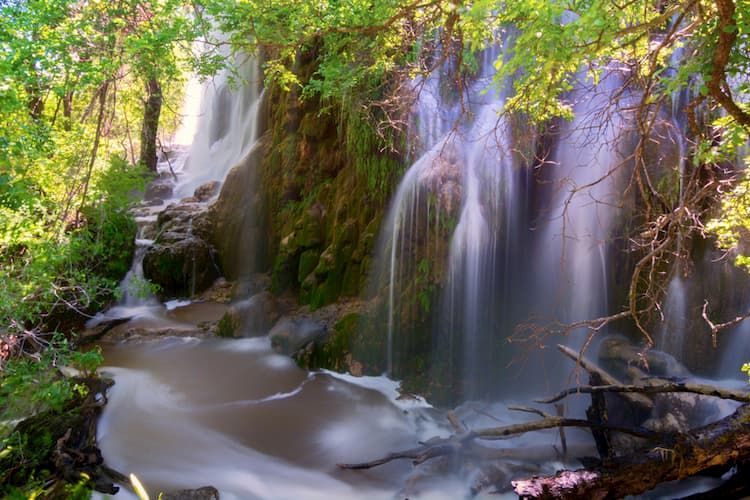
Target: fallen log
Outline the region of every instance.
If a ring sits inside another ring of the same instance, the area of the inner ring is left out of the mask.
[[[513,489],[521,499],[574,499],[585,498],[594,499],[619,498],[629,495],[637,495],[652,489],[662,482],[683,479],[717,467],[729,467],[738,462],[750,459],[750,405],[743,405],[728,417],[690,432],[674,436],[674,444],[651,448],[639,454],[605,460],[600,466],[572,471],[563,471],[551,476],[512,481]]]
[[[497,440],[504,439],[529,432],[565,427],[593,428],[615,432],[620,432],[655,441],[669,441],[671,436],[641,428],[630,428],[605,424],[582,419],[568,418],[550,415],[535,409],[519,408],[514,409],[538,414],[544,417],[539,420],[517,424],[472,430],[445,438],[434,438],[418,447],[389,454],[371,461],[358,463],[345,463],[337,464],[338,468],[356,470],[373,468],[398,459],[412,459],[415,465],[436,457],[457,453],[462,453],[467,456],[476,456],[480,458],[487,458],[487,449],[483,448],[479,451],[472,448],[474,440]]]
[[[683,392],[732,400],[745,403],[750,403],[750,392],[730,390],[709,385],[677,382],[666,382],[652,385],[630,385],[618,384],[574,387],[564,390],[552,397],[534,401],[538,403],[547,404],[555,403],[572,394],[584,394],[617,393],[626,394],[630,393],[641,394],[658,394]]]

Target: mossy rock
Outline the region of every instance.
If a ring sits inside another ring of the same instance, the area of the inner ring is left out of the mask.
[[[345,296],[356,296],[359,292],[362,279],[361,266],[354,262],[350,262],[347,266],[343,276],[341,290],[341,294]]]
[[[342,317],[334,326],[325,338],[312,343],[305,349],[296,353],[294,357],[298,364],[307,369],[327,369],[339,372],[345,372],[349,371],[351,360],[351,351],[353,339],[356,334],[361,317],[359,313],[349,313]]]
[[[294,245],[301,248],[309,248],[317,246],[323,243],[323,222],[324,210],[321,204],[316,203],[308,208],[301,219],[296,223],[295,228]]]
[[[304,283],[305,279],[314,271],[318,264],[320,257],[320,251],[313,249],[303,251],[299,258],[299,261],[297,278],[299,283]]]
[[[201,238],[185,236],[185,238],[174,242],[166,243],[158,243],[149,248],[144,257],[143,264],[144,276],[153,283],[159,285],[161,297],[189,296],[206,290],[221,274],[215,258],[213,249]]]
[[[275,293],[280,293],[294,286],[297,282],[298,266],[298,254],[279,253],[275,258],[271,276],[271,290]]]
[[[341,277],[336,273],[328,275],[325,281],[321,284],[311,293],[309,302],[311,309],[315,310],[325,305],[335,302],[341,294]]]

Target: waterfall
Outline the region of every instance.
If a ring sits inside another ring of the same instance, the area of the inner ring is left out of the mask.
[[[515,325],[536,316],[566,321],[592,319],[608,313],[609,241],[622,203],[623,179],[627,178],[627,143],[621,140],[629,123],[625,114],[608,105],[615,89],[621,82],[615,71],[596,86],[592,99],[590,82],[584,82],[571,94],[576,118],[548,139],[552,146],[547,163],[538,166],[547,180],[534,181],[529,158],[534,156],[537,136],[522,129],[524,124],[502,113],[508,87],[492,82],[495,61],[502,53],[502,46],[479,55],[480,70],[461,98],[445,91],[451,85],[442,78],[443,67],[419,83],[424,87],[413,112],[418,126],[413,128],[423,152],[408,170],[397,191],[384,226],[379,252],[381,289],[387,303],[388,372],[397,377],[404,376],[410,368],[425,369],[415,358],[428,356],[430,383],[458,392],[462,398],[480,398],[499,392],[511,393],[515,384],[508,384],[507,364],[527,355],[528,348],[509,347],[506,339],[512,336]],[[441,281],[443,289],[431,296],[437,307],[415,312],[409,295],[423,297],[425,280]],[[557,371],[525,370],[524,383],[542,383],[561,376]],[[422,317],[422,325],[409,329],[408,320]],[[419,342],[430,344],[427,349],[417,349]],[[517,154],[521,147],[531,155]]]
[[[672,355],[678,360],[684,360],[685,341],[687,336],[688,320],[688,306],[687,287],[685,282],[678,270],[674,277],[671,279],[667,288],[666,297],[663,313],[664,319],[660,331],[660,349]]]
[[[608,271],[607,244],[611,237],[615,217],[621,204],[624,184],[621,180],[627,176],[627,152],[622,151],[622,135],[626,122],[625,117],[612,110],[608,102],[621,81],[616,74],[608,76],[590,92],[580,89],[573,94],[575,118],[561,127],[560,135],[547,167],[551,170],[549,184],[553,191],[541,216],[535,248],[535,257],[541,272],[537,273],[537,300],[541,299],[541,305],[559,321],[571,322],[595,318],[607,314],[606,296]]]
[[[246,157],[258,140],[259,130],[259,110],[262,99],[260,67],[256,58],[240,54],[236,58],[236,70],[223,70],[217,75],[203,84],[199,118],[195,122],[195,133],[192,140],[188,156],[174,191],[179,196],[190,196],[195,188],[206,182],[214,180],[223,181],[230,169]],[[183,132],[182,137],[188,135]]]

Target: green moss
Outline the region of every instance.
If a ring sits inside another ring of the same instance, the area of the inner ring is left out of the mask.
[[[311,293],[309,302],[311,309],[315,310],[325,305],[335,302],[339,296],[341,291],[341,276],[337,273],[333,273],[328,275],[325,281],[324,281]]]
[[[225,313],[217,324],[216,335],[223,338],[233,338],[236,336],[239,326],[237,319],[232,315],[229,312]]]
[[[300,255],[298,269],[297,279],[299,283],[303,283],[306,277],[316,269],[320,258],[320,252],[314,249],[310,249],[305,251]]]
[[[328,369],[340,372],[348,371],[347,357],[351,352],[353,338],[356,335],[361,316],[356,313],[349,313],[341,318],[334,326],[324,342],[316,342],[307,350],[296,355],[297,363],[308,369]]]

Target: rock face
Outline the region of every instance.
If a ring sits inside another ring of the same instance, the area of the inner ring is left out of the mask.
[[[222,275],[215,250],[209,243],[212,232],[212,223],[208,216],[208,210],[205,204],[198,201],[199,198],[210,198],[210,193],[217,189],[217,183],[211,182],[197,188],[195,196],[182,203],[171,205],[158,215],[156,226],[153,230],[155,234],[155,242],[146,252],[143,263],[144,276],[160,287],[161,297],[178,297],[191,296],[201,292],[210,287],[215,280]]]
[[[351,298],[359,296],[365,285],[381,220],[403,167],[399,154],[390,150],[358,112],[336,109],[324,113],[312,99],[301,104],[294,93],[274,92],[269,99],[269,129],[266,137],[269,152],[260,164],[258,181],[267,207],[267,231],[263,233],[272,262],[272,290],[279,293],[289,291],[297,295],[299,301],[315,310],[347,297]],[[315,57],[300,62],[300,76],[305,79],[317,70]],[[392,137],[394,145],[403,138]]]
[[[232,280],[243,279],[265,267],[266,261],[265,255],[268,243],[265,229],[263,199],[257,184],[257,168],[266,152],[265,142],[261,140],[242,162],[229,171],[218,198],[208,214],[208,219],[212,228],[209,240],[217,251],[220,264],[227,279]]]
[[[283,317],[273,327],[268,334],[272,347],[281,354],[292,355],[310,343],[325,336],[327,331],[325,326],[308,318],[295,318]]]

